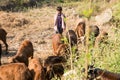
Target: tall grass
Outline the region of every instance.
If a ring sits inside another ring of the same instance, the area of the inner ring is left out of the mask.
[[[120,71],[120,36],[119,38],[120,34],[120,29],[118,28],[113,27],[113,28],[110,29],[113,34],[109,33],[109,39],[108,37],[106,45],[105,43],[100,43],[98,48],[96,48],[92,45],[90,46],[88,46],[84,49],[88,51],[85,52],[84,50],[80,50],[79,53],[79,57],[81,57],[77,60],[76,61],[73,57],[73,61],[74,59],[75,61],[72,66],[73,66],[73,69],[70,73],[69,70],[65,72],[70,74],[66,75],[68,76],[64,76],[65,78],[65,80],[81,80],[86,77],[85,73],[82,73],[82,69],[85,68],[85,63],[88,64],[94,64],[95,67],[97,67],[108,70],[110,71],[119,73]],[[82,13],[85,14],[87,13]],[[114,13],[113,15],[115,16]],[[117,14],[116,17],[118,16]],[[87,44],[89,45],[89,43]],[[80,46],[79,48],[81,48]],[[89,54],[86,54],[87,53]]]
[[[91,47],[89,50],[89,54],[87,54],[88,63],[90,64],[94,64],[95,66],[96,67],[97,67],[108,70],[114,72],[118,72],[116,73],[120,72],[120,36],[119,38],[120,34],[120,30],[119,29],[116,33],[115,29],[112,29],[113,32],[114,30],[114,39],[112,39],[113,37],[109,35],[109,37],[107,41],[107,44],[102,43],[98,46],[100,47],[98,48]],[[83,77],[85,77],[85,74],[81,72],[84,67],[85,69],[85,62],[86,64],[85,58],[86,60],[86,55],[85,51],[81,51],[83,50],[79,51],[79,57],[81,57],[77,60],[75,60],[75,61],[72,66],[73,66],[73,70],[72,73],[66,76],[65,75],[65,80],[82,80]],[[74,61],[74,58],[73,59]]]

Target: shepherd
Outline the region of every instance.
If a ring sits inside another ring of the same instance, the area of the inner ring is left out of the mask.
[[[55,32],[61,34],[61,36],[64,30],[65,32],[66,27],[65,18],[66,18],[64,14],[62,12],[62,7],[60,6],[58,6],[56,10],[57,10],[57,13],[54,18],[54,28]]]

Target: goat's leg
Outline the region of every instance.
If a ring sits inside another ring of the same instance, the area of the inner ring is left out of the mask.
[[[3,40],[4,45],[5,43],[6,49],[6,54],[8,54],[8,43],[7,45],[6,40]]]

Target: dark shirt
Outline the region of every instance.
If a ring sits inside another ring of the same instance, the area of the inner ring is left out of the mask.
[[[56,25],[57,23],[57,28],[61,29],[62,27],[62,20],[60,12],[57,16],[57,20]]]

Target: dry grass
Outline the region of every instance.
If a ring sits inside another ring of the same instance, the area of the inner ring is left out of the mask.
[[[15,53],[19,46],[21,42],[25,39],[29,39],[33,44],[35,52],[35,57],[39,57],[43,59],[45,59],[47,56],[52,55],[53,52],[51,42],[52,35],[54,34],[53,25],[54,14],[56,13],[56,8],[54,7],[41,7],[43,8],[32,9],[25,12],[16,13],[18,12],[11,13],[13,12],[8,13],[4,12],[0,12],[0,23],[4,29],[8,32],[7,39],[7,41],[9,45],[9,50],[12,55],[8,55],[7,57],[12,56],[13,54],[11,53]],[[68,4],[68,3],[63,4],[59,4],[63,6],[63,14],[64,12],[66,16],[67,30],[69,29],[73,29],[76,27],[76,23],[79,19],[78,16],[81,9],[83,9],[85,2],[84,4],[79,2],[77,3],[72,3]],[[84,66],[84,56],[85,58],[84,52],[84,48],[80,45],[79,44],[80,59],[75,61],[75,63],[73,63],[74,71],[75,69],[77,75],[72,74],[72,75],[66,77],[65,76],[66,80],[81,80],[81,77],[82,75],[80,71]],[[113,45],[112,48],[116,50],[116,46],[117,47],[115,43],[116,43],[115,39],[118,39],[118,35],[116,38],[115,35],[115,30],[113,30],[113,26],[108,25],[110,24],[100,25],[100,30],[104,30],[108,32],[109,36],[109,41],[113,42],[115,44],[115,49],[114,47]],[[110,69],[111,71],[115,70],[115,72],[117,72],[119,71],[118,66],[116,71],[113,67],[112,68],[108,67],[107,64],[110,60],[105,59],[105,56],[101,56],[100,55],[101,59],[96,59],[96,66],[102,66],[102,68],[106,69]],[[100,57],[99,56],[100,51],[94,53],[94,57],[96,58]],[[7,58],[3,55],[2,59],[3,63],[5,63],[7,62]],[[107,54],[105,55],[109,54],[110,46],[108,49],[106,47]],[[28,22],[27,24],[23,24],[24,20],[27,20]],[[96,24],[91,20],[90,25],[91,24]],[[115,60],[112,56],[113,61],[114,59],[113,65],[114,65]],[[104,59],[103,60],[105,61],[98,61],[100,60]],[[103,53],[104,55],[105,51],[105,49]],[[111,54],[111,56],[115,55],[113,54]],[[111,65],[108,66],[112,66],[112,63]],[[110,59],[112,59],[111,58],[107,58]],[[118,53],[117,50],[116,52]],[[117,55],[116,56],[117,58]],[[91,58],[90,59],[91,61]]]
[[[30,39],[28,40],[32,41],[34,48],[36,54],[36,52],[40,53],[39,55],[40,57],[42,53],[47,54],[45,55],[51,54],[53,53],[52,49],[51,40],[52,36],[54,33],[53,25],[54,17],[55,12],[56,14],[56,9],[53,7],[45,7],[41,8],[33,9],[26,11],[28,12],[18,12],[20,13],[14,12],[9,12],[9,13],[1,11],[0,14],[0,18],[1,18],[0,22],[1,26],[2,27],[6,30],[8,34],[7,35],[7,41],[9,46],[9,50],[10,52],[14,51],[14,53],[16,52],[21,42],[25,39]],[[73,23],[77,20],[73,19],[75,17],[70,17],[73,16],[73,13],[65,16],[67,16],[67,28],[70,29],[74,29],[75,25],[75,23]],[[72,10],[68,8],[66,11],[64,9],[63,13],[67,14],[67,12],[71,13],[72,11]],[[22,22],[27,21],[27,23],[25,24]],[[3,46],[4,48],[4,45]]]

